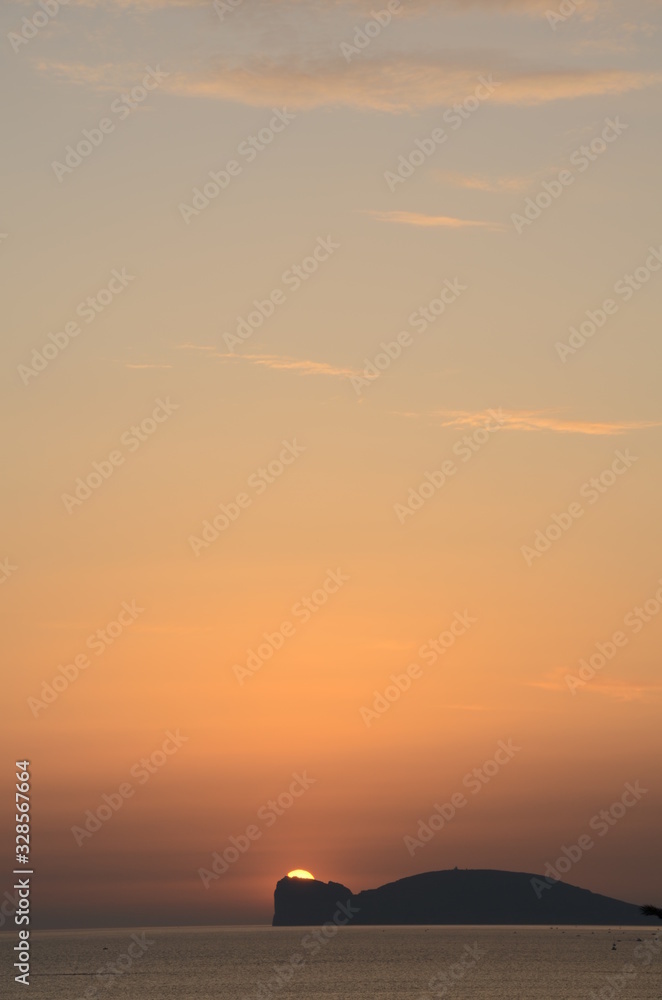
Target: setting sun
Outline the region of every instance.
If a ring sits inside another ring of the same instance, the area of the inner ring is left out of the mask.
[[[662,609],[659,500],[662,493],[662,409],[659,386],[662,291],[662,0],[0,0],[0,43],[14,51],[2,71],[13,98],[3,126],[9,192],[0,210],[0,268],[10,320],[1,344],[0,397],[10,487],[0,495],[0,620],[12,670],[1,671],[0,841],[12,845],[0,887],[0,977],[7,1000],[29,984],[29,1000],[268,1000],[443,996],[551,1000],[662,1000],[662,922],[639,907],[662,907],[660,740]],[[320,872],[284,867],[297,854]]]

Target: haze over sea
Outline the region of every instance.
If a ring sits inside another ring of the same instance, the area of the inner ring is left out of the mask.
[[[291,1000],[379,998],[383,1000],[430,1000],[434,997],[485,998],[496,1000],[604,1000],[618,996],[626,1000],[659,1000],[662,975],[662,933],[651,928],[565,927],[340,927],[334,937],[319,945],[319,929],[255,927],[125,929],[35,932],[30,997],[34,1000],[247,1000]],[[13,935],[3,935],[0,944],[6,958],[14,943]],[[108,975],[108,964],[115,966],[131,964],[123,974]]]

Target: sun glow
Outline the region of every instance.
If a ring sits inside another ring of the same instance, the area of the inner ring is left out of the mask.
[[[314,879],[314,876],[309,872],[305,870],[300,869],[296,869],[289,872],[288,873],[287,877],[291,878],[310,879]]]

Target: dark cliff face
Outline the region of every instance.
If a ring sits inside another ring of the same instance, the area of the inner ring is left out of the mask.
[[[340,903],[352,904],[352,924],[533,924],[660,925],[656,918],[642,916],[638,906],[536,875],[492,870],[456,870],[419,874],[353,896],[349,889],[337,883],[285,878],[277,883],[273,926],[317,925],[333,920]]]
[[[284,877],[278,882],[274,893],[275,909],[272,926],[318,925],[333,920],[339,905],[345,904],[353,898],[351,890],[339,883],[332,882],[326,883],[315,880]]]

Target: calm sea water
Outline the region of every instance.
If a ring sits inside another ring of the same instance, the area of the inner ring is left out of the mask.
[[[314,929],[275,929],[268,927],[241,928],[185,928],[51,932],[34,932],[31,985],[28,991],[5,978],[14,958],[8,958],[16,939],[13,933],[3,934],[0,941],[3,958],[1,996],[28,996],[33,1000],[243,1000],[316,1000],[430,1000],[436,996],[461,1000],[590,1000],[658,1000],[662,995],[662,934],[650,928],[390,927],[340,928],[332,939],[315,940]],[[107,964],[126,969],[109,975]]]

